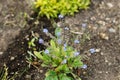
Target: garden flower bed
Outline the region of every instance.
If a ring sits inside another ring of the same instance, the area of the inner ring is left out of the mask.
[[[50,40],[55,36],[59,36],[60,34],[63,39],[63,42],[67,42],[68,47],[69,46],[73,46],[72,47],[79,52],[75,53],[76,56],[80,55],[82,57],[82,61],[84,65],[80,68],[74,69],[73,73],[77,74],[82,80],[120,80],[120,26],[120,9],[119,11],[120,6],[119,2],[120,0],[110,1],[112,0],[91,0],[91,4],[88,10],[82,10],[78,12],[73,16],[65,16],[61,19],[56,19],[54,24],[54,26],[50,20],[44,17],[39,19],[36,18],[36,13],[33,13],[30,7],[31,7],[30,2],[24,1],[18,1],[14,2],[13,0],[6,0],[8,1],[1,0],[0,6],[0,19],[1,17],[0,24],[0,67],[2,70],[4,63],[5,63],[8,68],[8,76],[10,77],[14,76],[16,79],[14,80],[44,80],[45,76],[46,71],[47,72],[48,68],[40,66],[43,63],[36,58],[32,58],[33,62],[29,63],[30,56],[31,55],[26,52],[33,50],[46,50],[46,45],[42,44],[43,42],[49,44]],[[33,43],[38,47],[34,48],[34,44],[30,43],[29,43],[34,37],[40,38]],[[55,32],[55,27],[56,25],[62,29],[62,32],[58,33]],[[62,64],[68,62],[65,60],[63,60]],[[33,45],[33,48],[30,48],[29,45]],[[25,13],[22,12],[26,12],[30,15],[29,16]],[[49,53],[49,51],[45,51],[45,53]],[[61,15],[56,17],[61,18]],[[46,33],[50,33],[51,34],[46,34]],[[0,72],[0,76],[2,75]]]

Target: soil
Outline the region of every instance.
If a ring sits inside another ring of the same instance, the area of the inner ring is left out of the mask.
[[[68,31],[64,31],[67,32],[63,35],[66,37],[66,40],[72,41],[71,39],[76,37],[80,40],[81,44],[75,45],[71,45],[74,47],[78,50],[81,51],[81,56],[85,57],[85,61],[84,62],[88,65],[87,69],[83,70],[81,74],[82,80],[120,80],[120,4],[120,0],[91,0],[91,4],[89,9],[85,10],[81,10],[80,12],[75,14],[75,16],[66,16],[64,20],[64,23],[61,23],[61,21],[57,21],[58,24],[64,26],[62,27],[64,30],[64,27],[68,27],[72,32]],[[39,23],[37,25],[36,23],[36,19],[34,19],[35,16],[31,16],[34,18],[32,20],[31,18],[27,21],[25,21],[25,13],[31,14],[32,12],[31,8],[31,4],[33,0],[28,1],[22,0],[24,1],[6,0],[0,0],[0,68],[2,67],[4,63],[7,65],[9,72],[9,76],[11,76],[16,72],[20,73],[19,74],[16,79],[17,80],[43,80],[44,78],[44,74],[46,71],[46,69],[41,67],[39,71],[34,67],[32,66],[29,70],[28,65],[26,61],[26,56],[28,56],[27,50],[29,50],[28,47],[28,39],[32,39],[32,31],[37,35],[42,38],[47,42],[50,40],[50,37],[45,35],[42,31],[42,28],[48,28],[49,32],[53,34],[54,32],[54,28],[50,27],[52,26],[49,20],[45,19],[46,18],[41,19]],[[96,53],[92,54],[88,50],[92,48],[96,48]],[[46,47],[42,45],[38,45],[38,46],[41,50],[45,48]]]

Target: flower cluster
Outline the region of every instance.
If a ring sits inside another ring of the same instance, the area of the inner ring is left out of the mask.
[[[56,80],[59,80],[57,79],[60,75],[61,77],[61,74],[65,74],[67,78],[71,77],[69,76],[66,75],[71,74],[73,74],[73,69],[80,68],[87,69],[87,64],[83,64],[82,59],[81,61],[80,51],[75,50],[73,47],[68,45],[67,42],[63,41],[63,38],[61,37],[62,35],[62,29],[59,27],[58,26],[55,30],[55,36],[57,37],[50,40],[50,44],[47,45],[45,50],[41,51],[32,51],[34,52],[34,56],[41,60],[42,60],[42,62],[41,66],[44,67],[49,67],[53,69],[51,70],[46,73],[46,77],[45,80],[48,78],[50,80],[51,80],[51,77],[50,76],[54,74],[52,73],[57,74],[53,76],[56,76]],[[41,44],[45,44],[45,42],[41,37],[38,39],[38,43]],[[77,45],[80,43],[80,40],[76,38],[73,42],[76,46]],[[47,34],[45,35],[50,34],[47,28],[43,28],[43,33]],[[93,48],[89,50],[91,53],[95,53],[94,48]],[[61,19],[64,17],[61,15],[59,15],[59,18]],[[66,30],[71,30],[67,27],[63,28]],[[71,78],[71,80],[76,79],[72,77]],[[33,41],[34,43],[34,38]]]
[[[50,46],[49,46],[43,51],[41,53],[36,51],[34,53],[36,56],[37,57],[42,60],[43,60],[43,63],[41,65],[44,67],[48,67],[50,66],[56,70],[53,72],[57,73],[61,73],[57,75],[55,76],[57,76],[63,73],[63,71],[65,75],[66,73],[66,75],[71,73],[71,69],[77,68],[80,67],[85,69],[87,68],[86,66],[88,65],[83,65],[83,62],[81,61],[80,52],[78,52],[72,48],[73,47],[67,45],[67,43],[66,43],[62,45],[61,40],[62,39],[57,39],[58,41],[56,42],[55,40],[51,40],[50,42]],[[47,75],[46,77],[48,77]],[[40,40],[41,42],[41,39]]]

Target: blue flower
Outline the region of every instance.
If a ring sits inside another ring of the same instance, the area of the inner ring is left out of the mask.
[[[39,40],[39,44],[43,44],[44,42],[44,41],[41,37]]]
[[[62,36],[61,35],[61,32],[57,32],[56,35],[58,37]]]
[[[62,62],[62,64],[66,64],[67,62],[67,60],[65,58]]]
[[[76,44],[80,43],[80,41],[76,39],[77,40],[74,40],[75,45]]]
[[[64,47],[67,47],[67,44],[65,42]]]
[[[63,28],[66,30],[69,30],[69,28],[67,27]]]
[[[97,51],[93,48],[92,47],[89,51],[91,52],[89,53],[95,53]]]
[[[63,19],[64,17],[64,16],[60,14],[61,15],[58,15],[59,20],[60,19]]]
[[[63,48],[65,52],[67,50],[66,46],[67,48],[67,44],[65,43]]]
[[[81,53],[79,52],[75,52],[74,55],[75,57],[79,55]]]
[[[85,64],[81,67],[84,69],[88,68],[87,67],[87,65]]]
[[[58,44],[61,44],[62,42],[61,38],[60,40],[59,38],[57,41]]]
[[[63,47],[64,51],[66,51],[68,49],[65,47]]]
[[[43,31],[43,32],[47,34],[48,33],[48,29],[44,28]]]
[[[84,22],[82,25],[83,28],[86,28],[87,26],[86,22],[85,24]]]
[[[45,54],[49,54],[49,50],[47,48],[44,52]]]

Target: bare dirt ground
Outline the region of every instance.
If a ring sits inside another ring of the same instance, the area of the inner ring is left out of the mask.
[[[78,46],[77,44],[75,47],[84,53],[80,54],[87,56],[88,63],[88,67],[84,74],[83,75],[83,80],[120,80],[120,4],[120,0],[92,0],[92,4],[88,10],[83,10],[78,13],[76,13],[74,17],[69,16],[65,18],[65,22],[70,29],[75,32],[79,32],[84,34],[88,33],[90,35],[90,39],[85,41],[84,44]],[[39,32],[38,27],[36,29],[36,27],[32,29],[28,29],[29,26],[33,27],[35,25],[27,25],[23,17],[23,12],[25,12],[29,13],[31,9],[30,6],[30,2],[24,1],[26,0],[21,1],[11,0],[0,0],[0,67],[2,67],[4,62],[5,63],[6,63],[10,70],[9,71],[10,73],[15,72],[22,69],[28,65],[26,62],[26,56],[25,58],[27,46],[26,48],[27,43],[25,41],[25,37],[30,34],[31,30],[38,32]],[[25,78],[20,78],[15,80],[27,80],[26,77],[28,78],[28,76],[33,80],[42,80],[44,75],[43,73],[38,73],[34,68],[33,71],[29,71],[23,75]],[[89,51],[90,48],[94,48],[98,51],[94,54],[90,54]],[[70,35],[66,35],[69,40],[73,34],[74,33],[67,33]],[[37,77],[35,78],[32,79],[32,77]]]

